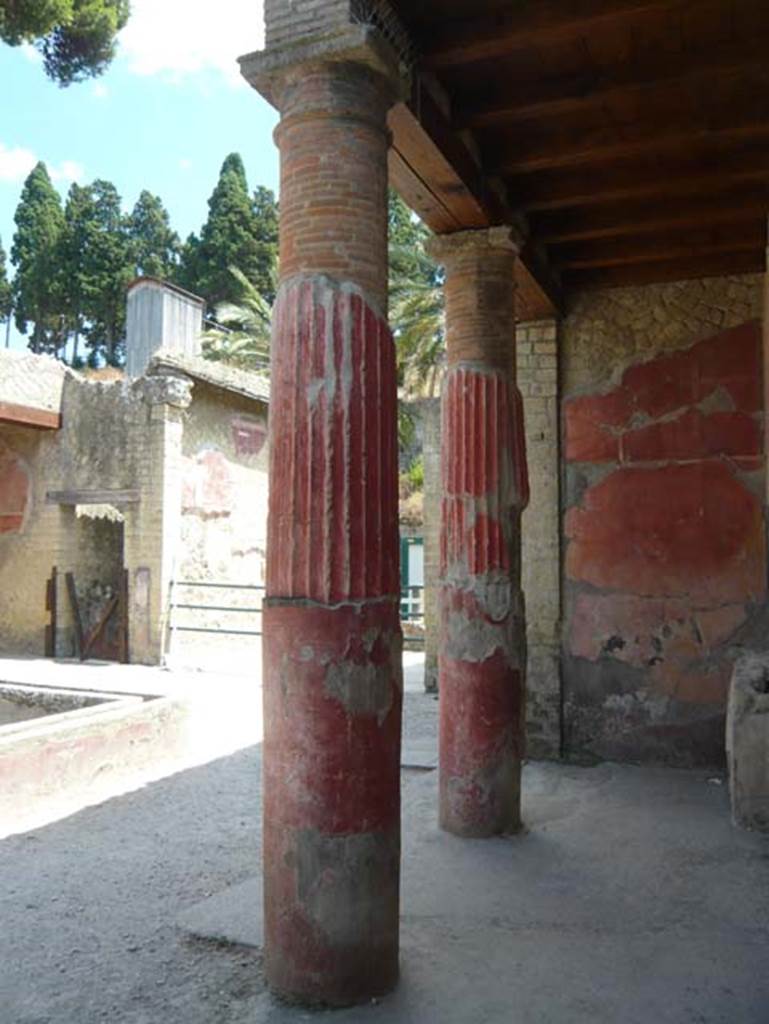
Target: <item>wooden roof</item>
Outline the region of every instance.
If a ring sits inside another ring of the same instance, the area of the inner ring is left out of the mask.
[[[390,171],[394,185],[435,232],[520,221],[528,233],[521,286],[525,315],[544,315],[571,290],[763,270],[769,191],[769,0],[431,0],[390,0],[415,43],[417,57],[411,99],[392,112],[393,148]]]

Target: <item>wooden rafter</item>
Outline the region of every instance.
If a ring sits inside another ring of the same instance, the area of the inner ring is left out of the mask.
[[[659,126],[651,123],[631,139],[616,139],[594,143],[580,142],[577,128],[574,138],[559,139],[544,146],[511,144],[501,153],[493,173],[502,175],[531,173],[549,169],[608,163],[643,158],[663,157],[667,152],[683,152],[703,145],[712,147],[719,146],[725,148],[732,144],[758,139],[769,141],[769,117],[756,117],[734,124],[736,114],[732,111],[723,113],[725,122],[721,127],[695,127],[691,129],[660,130]]]
[[[742,189],[729,195],[706,198],[665,200],[654,202],[627,202],[606,207],[590,208],[541,214],[532,218],[531,225],[533,235],[546,244],[634,235],[638,236],[666,231],[696,227],[705,224],[712,226],[735,224],[760,219],[769,208],[769,179],[766,184]]]
[[[551,248],[551,258],[556,266],[562,270],[587,269],[644,263],[662,262],[694,256],[699,259],[704,255],[723,253],[753,252],[766,246],[766,230],[761,220],[746,225],[721,229],[702,228],[684,233],[663,234],[649,238],[630,237],[618,239],[573,242]]]
[[[722,83],[728,79],[765,73],[769,40],[761,35],[732,42],[714,56],[710,51],[666,57],[664,64],[645,66],[639,70],[633,65],[621,65],[615,68],[577,72],[547,79],[530,81],[508,91],[492,87],[471,99],[463,98],[454,118],[455,127],[460,130],[502,126],[533,119],[569,116],[643,100],[645,94],[707,88],[715,78]]]
[[[539,0],[523,5],[511,5],[512,10],[486,16],[445,22],[424,40],[422,66],[432,69],[443,69],[472,62],[507,56],[511,53],[541,45],[565,41],[587,35],[604,25],[655,15],[683,6],[682,0],[578,0],[567,5],[560,0]]]
[[[522,176],[507,181],[513,202],[527,212],[591,206],[623,201],[681,196],[705,195],[725,187],[769,181],[769,147],[752,154],[736,153],[723,155],[704,167],[690,158],[653,167],[633,164],[616,168],[569,171],[546,175]]]
[[[579,291],[659,283],[697,278],[754,273],[762,273],[765,267],[765,250],[761,248],[753,252],[729,252],[701,254],[694,260],[690,254],[682,258],[595,269],[572,270],[564,273],[563,284],[569,293]]]

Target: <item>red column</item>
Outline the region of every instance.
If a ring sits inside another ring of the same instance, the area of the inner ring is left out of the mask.
[[[445,265],[448,368],[442,403],[441,629],[439,655],[440,722],[440,819],[443,829],[460,835],[481,837],[516,832],[520,827],[520,768],[523,752],[525,645],[525,615],[520,583],[520,514],[528,499],[521,397],[510,374],[515,342],[514,273],[516,250],[508,228],[461,232],[433,240],[433,253]]]
[[[276,994],[307,1004],[346,1005],[380,996],[395,984],[398,972],[400,816],[399,780],[402,685],[398,560],[396,389],[394,345],[386,320],[387,256],[387,111],[396,93],[384,70],[363,63],[364,49],[318,57],[317,46],[311,62],[284,68],[269,90],[282,115],[276,135],[281,155],[280,287],[274,314],[270,422],[271,435],[267,583],[264,617],[264,857],[265,960],[268,983]]]

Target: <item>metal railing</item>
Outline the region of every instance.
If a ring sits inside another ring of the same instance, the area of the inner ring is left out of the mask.
[[[200,633],[262,637],[262,628],[232,628],[236,625],[211,625],[177,624],[178,612],[213,613],[217,615],[252,616],[262,616],[262,597],[266,588],[262,585],[241,584],[206,581],[177,580],[172,583],[169,610],[169,633]],[[227,603],[209,603],[200,598],[177,600],[178,588],[189,590],[205,589],[221,591],[250,592],[259,595],[258,603],[242,605]],[[402,589],[400,603],[400,616],[402,621],[415,624],[424,623],[424,586],[412,585]],[[261,626],[261,619],[253,625]]]
[[[220,614],[250,615],[254,616],[262,614],[261,599],[258,605],[239,605],[202,603],[196,600],[180,601],[176,600],[177,588],[226,590],[239,592],[246,591],[262,594],[265,589],[263,585],[237,584],[206,581],[173,581],[171,589],[169,628],[170,633],[198,633],[221,634],[244,636],[262,636],[262,629],[243,629],[224,626],[180,625],[176,623],[175,611],[213,612]]]

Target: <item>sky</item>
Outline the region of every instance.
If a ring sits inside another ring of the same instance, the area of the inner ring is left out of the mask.
[[[132,0],[132,16],[119,38],[118,56],[102,76],[62,89],[46,78],[38,55],[32,47],[12,48],[0,42],[0,95],[4,96],[0,121],[0,238],[9,257],[14,229],[13,217],[25,177],[39,159],[44,161],[63,198],[73,180],[83,185],[99,177],[113,182],[122,197],[124,211],[131,208],[143,188],[159,195],[169,212],[172,225],[182,238],[199,229],[207,216],[207,203],[225,156],[235,150],[242,155],[251,189],[261,184],[278,191],[278,157],[271,135],[278,118],[274,110],[240,77],[236,57],[263,47],[263,13],[261,0],[217,0],[215,5],[186,0]],[[27,342],[15,336],[12,347],[23,347]]]

